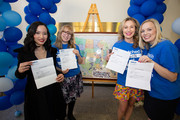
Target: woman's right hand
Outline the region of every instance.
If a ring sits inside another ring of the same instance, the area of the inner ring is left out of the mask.
[[[28,70],[29,70],[31,65],[32,65],[32,62],[30,60],[29,62],[25,62],[21,63],[20,64],[18,69],[19,73],[23,73]]]
[[[152,63],[154,61],[147,56],[148,55],[144,55],[140,57],[138,61],[140,62],[144,62],[142,63],[147,62],[151,62]]]

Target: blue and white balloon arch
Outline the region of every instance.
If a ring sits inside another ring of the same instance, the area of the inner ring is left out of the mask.
[[[4,96],[0,96],[0,110],[4,110],[16,105],[23,103],[24,99],[24,94],[23,90],[25,89],[26,79],[17,79],[14,74],[17,67],[17,54],[12,51],[17,48],[24,46],[18,42],[22,37],[22,31],[16,27],[20,24],[22,20],[21,16],[17,12],[12,10],[10,4],[15,2],[19,0],[0,0],[0,33],[2,33],[0,44],[0,93],[4,93]],[[56,22],[54,18],[50,14],[56,13],[57,9],[56,4],[60,2],[60,0],[26,0],[28,3],[28,5],[24,7],[25,20],[29,25],[27,26],[27,30],[30,24],[36,21],[40,21],[46,24],[50,32],[51,36],[50,38],[53,44],[55,42],[56,38],[55,34],[57,30],[55,26]],[[138,20],[140,24],[145,20],[151,18],[157,19],[161,25],[164,19],[163,15],[167,8],[163,0],[130,0],[130,6],[127,11],[128,15]],[[177,18],[172,25],[172,30],[176,33],[180,35],[180,18]],[[177,44],[179,48],[180,39],[178,39]],[[17,111],[14,116],[19,115],[19,111]]]
[[[4,95],[0,97],[0,111],[5,110],[13,106],[14,105],[18,105],[23,103],[24,101],[24,91],[26,83],[26,79],[17,79],[15,75],[15,71],[17,68],[17,53],[13,52],[14,49],[18,48],[23,46],[24,45],[18,43],[18,42],[22,37],[22,32],[17,26],[21,24],[22,20],[20,14],[15,11],[12,11],[10,3],[14,3],[19,0],[0,0],[0,31],[1,35],[0,44],[0,93],[3,93]],[[49,30],[51,35],[50,39],[51,39],[52,43],[55,42],[56,38],[55,34],[57,30],[55,26],[56,22],[54,18],[51,17],[50,13],[52,14],[56,12],[57,8],[56,4],[60,2],[60,0],[27,0],[28,4],[28,5],[24,7],[24,13],[26,14],[25,19],[25,21],[29,24],[36,21],[40,21],[46,24]],[[15,115],[16,116],[17,116],[21,114],[21,112],[16,110]],[[29,26],[28,24],[27,29]]]

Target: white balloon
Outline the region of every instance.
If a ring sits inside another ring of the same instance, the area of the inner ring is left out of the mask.
[[[11,82],[13,81],[7,78],[3,77],[1,78],[0,79],[0,92],[4,92],[9,90],[13,88],[14,86],[13,82]]]
[[[173,22],[172,26],[172,30],[176,33],[180,35],[180,17],[178,18]]]

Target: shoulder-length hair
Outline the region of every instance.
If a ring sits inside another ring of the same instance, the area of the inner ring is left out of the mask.
[[[137,48],[139,43],[139,35],[138,37],[139,26],[140,26],[138,21],[135,19],[131,17],[127,17],[127,18],[123,20],[120,24],[118,32],[118,40],[124,40],[125,38],[123,33],[123,29],[125,22],[129,21],[133,21],[135,24],[135,32],[133,36],[133,48]]]
[[[62,32],[65,32],[63,31],[68,32],[69,32],[69,33],[71,36],[70,40],[68,42],[68,47],[71,48],[76,48],[75,43],[75,41],[73,29],[71,25],[67,24],[67,25],[62,26],[60,30],[58,31],[55,43],[54,44],[57,48],[62,49],[62,37],[61,36]],[[66,28],[67,31],[65,31]]]
[[[142,26],[144,24],[148,22],[150,22],[154,24],[156,31],[156,35],[154,43],[151,45],[151,48],[155,46],[160,42],[161,42],[162,36],[162,35],[159,22],[157,20],[153,19],[148,19],[144,21],[141,25],[139,31],[139,37],[140,35],[139,40],[139,47],[142,49],[146,49],[144,48],[149,49],[150,46],[148,42],[145,42],[141,36]]]
[[[34,36],[36,33],[38,26],[42,26],[41,25],[45,26],[47,30],[47,34],[48,36],[46,41],[43,46],[44,46],[47,51],[51,49],[51,45],[50,34],[48,29],[46,25],[46,24],[43,23],[39,21],[32,23],[28,29],[26,36],[24,40],[24,46],[26,51],[30,51],[29,50],[32,52],[38,47],[35,42],[34,37]]]

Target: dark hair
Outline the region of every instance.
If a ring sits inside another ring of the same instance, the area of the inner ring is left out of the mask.
[[[32,53],[38,46],[37,47],[34,40],[34,36],[38,27],[38,26],[42,25],[46,27],[48,36],[47,40],[44,44],[43,46],[44,46],[47,51],[51,49],[51,45],[50,34],[48,29],[46,25],[46,24],[43,23],[39,21],[32,23],[28,29],[28,31],[25,39],[24,40],[24,45],[25,51],[29,51],[29,49]]]

